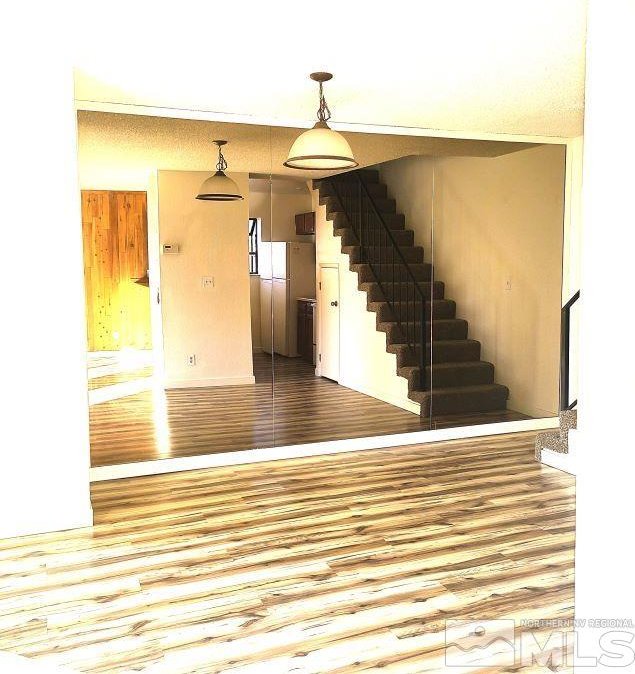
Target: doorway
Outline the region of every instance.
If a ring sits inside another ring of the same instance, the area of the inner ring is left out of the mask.
[[[147,194],[141,191],[81,190],[81,198],[88,360],[89,397],[90,403],[100,402],[148,388],[152,380],[152,333],[149,276]]]
[[[339,268],[335,266],[320,265],[320,305],[322,314],[320,324],[320,375],[334,381],[339,381],[339,358],[340,342],[339,309]]]

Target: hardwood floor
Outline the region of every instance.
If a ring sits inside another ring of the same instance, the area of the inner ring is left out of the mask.
[[[533,461],[533,433],[333,455],[97,483],[92,486],[96,525],[90,529],[0,541],[0,649],[90,673],[265,674],[379,671],[406,674],[444,671],[444,621],[452,619],[516,619],[517,637],[532,638],[520,624],[523,619],[573,618],[574,478]],[[547,672],[552,670],[530,665],[516,668],[493,666],[469,670],[485,672]]]
[[[92,378],[88,380],[88,387],[89,391],[117,384],[125,383],[136,380],[152,377],[154,369],[151,365],[143,368],[122,372],[110,374]]]
[[[298,359],[277,358],[272,371],[271,358],[258,353],[254,359],[255,385],[143,392],[90,406],[91,466],[101,466],[132,462],[353,438],[405,433],[433,428],[525,419],[529,417],[512,411],[440,417],[429,420],[314,375],[313,366]]]

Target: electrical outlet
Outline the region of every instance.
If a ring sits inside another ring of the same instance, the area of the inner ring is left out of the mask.
[[[202,277],[202,287],[205,289],[210,289],[214,288],[215,283],[214,281],[214,277]]]
[[[187,361],[188,365],[191,366],[195,366],[196,364],[196,355],[194,354],[192,354],[188,356]]]

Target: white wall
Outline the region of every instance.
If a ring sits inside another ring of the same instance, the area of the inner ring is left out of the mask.
[[[48,50],[46,56],[20,48],[20,59],[3,74],[3,96],[14,103],[2,106],[3,147],[3,191],[6,196],[3,205],[4,242],[6,250],[0,269],[4,329],[0,333],[0,350],[3,355],[2,374],[3,400],[0,478],[0,538],[90,525],[92,521],[89,486],[88,408],[86,370],[86,336],[80,206],[77,179],[76,131],[71,70],[69,63],[60,62],[57,46],[38,40],[38,50]],[[34,151],[38,158],[38,179],[33,179]],[[27,87],[24,82],[37,82],[37,86]]]
[[[208,172],[184,171],[158,171],[158,211],[160,242],[179,244],[180,254],[161,256],[161,289],[166,387],[230,385],[253,383],[250,296],[250,282],[248,270],[248,178],[246,174],[229,174],[238,184],[245,200],[227,203],[199,201],[195,197],[202,182],[209,176]],[[214,277],[214,287],[207,289],[203,287],[202,277]],[[188,366],[187,360],[190,354],[196,355],[196,366]]]
[[[426,260],[434,263],[435,277],[446,284],[446,297],[457,301],[457,316],[469,322],[469,337],[482,342],[481,358],[496,366],[496,381],[510,388],[509,408],[537,418],[557,414],[559,399],[559,352],[565,164],[563,146],[545,145],[494,158],[457,157],[445,158],[408,157],[381,165],[381,174],[397,204],[398,210],[406,215],[406,226],[415,231],[415,242],[426,249]]]
[[[408,399],[407,381],[396,374],[396,356],[386,352],[386,335],[376,330],[376,313],[367,310],[367,294],[358,289],[358,275],[349,268],[349,256],[341,252],[341,239],[333,234],[333,223],[326,219],[326,207],[318,205],[319,195],[317,189],[313,193],[313,208],[316,212],[316,288],[320,280],[320,264],[336,265],[339,271],[340,343],[340,369],[339,384],[418,414],[419,405]],[[321,319],[320,293],[317,292],[317,315],[318,327]],[[319,355],[321,346],[318,328],[317,333],[317,350]],[[315,371],[319,376],[319,360]]]
[[[631,336],[612,340],[605,319],[632,324],[631,310],[633,293],[633,252],[635,248],[635,218],[633,212],[633,157],[635,153],[635,136],[632,131],[635,92],[632,86],[632,65],[635,60],[635,4],[630,0],[616,0],[610,3],[595,1],[590,3],[585,133],[583,199],[581,325],[581,368],[576,493],[576,573],[575,577],[576,619],[629,618],[635,622],[635,588],[633,582],[633,513],[635,505],[633,479],[635,469],[633,433],[633,388],[635,381],[635,361],[631,354]],[[585,654],[598,654],[598,638],[606,629],[593,629],[588,624],[581,630],[580,651]],[[599,666],[591,671],[633,671],[632,659],[629,667]],[[630,648],[635,649],[634,629],[630,629],[630,643]]]
[[[568,142],[566,161],[565,194],[566,194],[564,223],[562,301],[563,307],[577,291],[581,289],[582,203],[583,137],[578,137]],[[580,316],[581,302],[579,301],[572,306],[570,314],[570,349],[569,402],[579,399],[580,351]]]

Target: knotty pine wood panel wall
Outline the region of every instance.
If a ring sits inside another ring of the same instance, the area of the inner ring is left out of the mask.
[[[89,351],[118,350],[127,347],[151,349],[150,298],[149,287],[135,282],[147,274],[148,264],[147,235],[147,197],[145,192],[121,191],[94,191],[84,190],[82,194],[82,219],[88,343]]]

